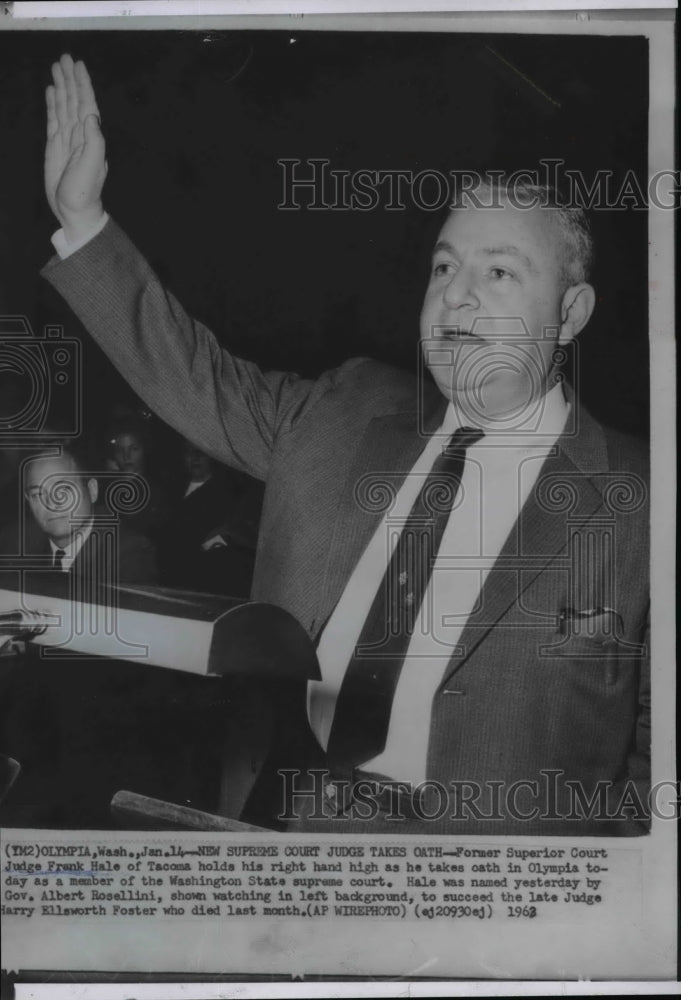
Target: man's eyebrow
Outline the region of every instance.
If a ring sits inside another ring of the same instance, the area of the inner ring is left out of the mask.
[[[517,247],[515,245],[507,244],[498,246],[482,248],[479,252],[487,256],[504,255],[514,257],[523,262],[529,271],[536,272],[537,268],[533,261]]]
[[[476,252],[485,256],[505,255],[514,257],[520,261],[526,266],[528,270],[534,273],[537,271],[537,266],[531,259],[516,246],[512,244],[506,244],[502,245],[482,248]],[[433,252],[433,257],[439,252],[445,252],[457,257],[459,256],[457,249],[452,244],[445,240],[439,240],[435,245]]]
[[[448,253],[452,255],[457,255],[457,252],[453,245],[447,241],[443,240],[439,240],[435,245],[432,252],[433,256],[439,252],[443,251]]]

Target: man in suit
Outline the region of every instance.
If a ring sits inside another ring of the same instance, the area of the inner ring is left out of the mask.
[[[86,827],[110,827],[109,802],[116,791],[125,788],[168,799],[207,805],[217,778],[210,772],[209,756],[217,722],[207,711],[200,680],[135,661],[98,659],[81,656],[46,656],[29,642],[24,650],[3,659],[0,674],[1,700],[0,743],[21,765],[22,771],[3,807],[3,822],[9,825],[48,825]],[[16,525],[10,525],[0,544],[0,551],[35,567],[35,556],[44,557],[45,568],[20,569],[24,586],[29,593],[55,592],[77,604],[108,600],[108,585],[152,585],[157,579],[155,548],[146,536],[120,522],[112,536],[110,519],[98,509],[99,486],[97,478],[87,472],[88,464],[74,445],[64,442],[30,458],[23,468],[24,495],[31,514],[21,545]],[[20,591],[16,570],[8,570],[6,586]]]
[[[33,538],[35,554],[43,553],[50,556],[53,569],[73,577],[89,577],[88,583],[155,583],[157,575],[154,547],[146,536],[120,525],[117,536],[116,565],[110,565],[110,559],[104,557],[105,535],[98,529],[96,505],[99,493],[98,480],[92,476],[86,477],[81,460],[70,445],[60,445],[59,454],[36,455],[27,462],[24,471],[24,494],[39,534],[29,531],[29,540]]]
[[[435,249],[421,320],[422,353],[433,380],[416,384],[410,376],[366,359],[354,359],[314,381],[260,369],[232,356],[165,291],[139,252],[103,211],[104,149],[94,96],[84,67],[63,56],[48,92],[47,194],[62,228],[53,240],[59,256],[44,272],[138,393],[160,416],[216,458],[265,480],[266,488],[252,595],[293,612],[317,642],[323,680],[308,691],[307,715],[314,738],[304,775],[283,774],[285,816],[300,816],[305,829],[550,834],[643,833],[649,762],[649,675],[646,656],[647,584],[646,462],[631,440],[605,433],[562,385],[556,359],[589,320],[596,296],[588,280],[590,236],[581,212],[561,209],[547,190],[526,189],[523,206],[504,188],[498,208],[458,207],[446,218]]]
[[[224,594],[235,597],[249,597],[251,587],[263,490],[261,482],[247,475],[214,462],[209,456],[187,441],[183,448],[184,480],[181,493],[171,507],[159,549],[160,570],[163,583],[182,589]]]

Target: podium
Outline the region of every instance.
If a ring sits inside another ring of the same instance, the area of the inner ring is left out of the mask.
[[[25,582],[23,591],[0,585],[0,634],[24,641],[32,661],[39,661],[39,673],[58,689],[60,672],[68,673],[70,688],[85,700],[79,718],[91,718],[90,707],[108,724],[106,698],[116,688],[111,714],[128,715],[127,691],[134,705],[137,691],[144,688],[146,700],[139,727],[155,726],[162,736],[155,768],[160,772],[164,768],[163,754],[183,760],[184,743],[190,755],[205,737],[219,762],[216,793],[211,811],[217,824],[238,820],[266,764],[276,766],[276,749],[287,727],[307,729],[305,698],[307,682],[321,677],[314,646],[301,625],[283,609],[267,604],[147,586],[102,587],[86,601],[68,574],[42,573]],[[143,774],[149,761],[143,758],[156,753],[152,746],[148,753],[140,751],[139,769],[132,772],[141,784],[131,792],[124,786],[114,789],[112,809],[119,822],[133,821],[137,807],[156,800],[155,788],[144,786]],[[139,822],[142,827],[158,821],[158,828],[181,827],[184,816],[192,829],[199,820],[189,814],[194,803],[188,794],[183,801],[156,803]],[[157,705],[169,713],[167,727],[155,714]],[[196,812],[199,817],[206,804],[201,802]],[[204,777],[196,773],[197,786]]]

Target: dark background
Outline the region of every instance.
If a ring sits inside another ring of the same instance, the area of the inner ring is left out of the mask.
[[[25,314],[37,333],[45,323],[63,323],[67,337],[82,337],[85,362],[85,419],[90,429],[100,423],[112,401],[126,392],[121,381],[38,271],[51,253],[49,237],[56,227],[42,193],[44,94],[52,61],[64,50],[86,61],[95,85],[108,144],[109,176],[105,191],[105,207],[123,225],[189,312],[205,322],[230,349],[269,368],[293,369],[309,376],[360,353],[415,369],[419,311],[427,277],[429,251],[443,216],[411,206],[405,211],[282,211],[282,157],[327,157],[332,169],[533,169],[541,158],[560,157],[591,179],[598,170],[612,170],[614,191],[630,168],[636,171],[644,191],[647,172],[648,50],[645,38],[333,32],[11,32],[0,36],[2,218],[0,228],[0,307],[3,314]],[[647,433],[648,393],[647,212],[631,209],[591,213],[597,248],[597,309],[579,344],[582,399],[601,421],[641,435]]]

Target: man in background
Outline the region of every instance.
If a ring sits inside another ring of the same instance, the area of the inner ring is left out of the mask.
[[[97,478],[90,474],[72,445],[64,443],[56,446],[60,453],[35,455],[24,466],[24,494],[34,522],[40,533],[37,539],[33,530],[27,534],[33,543],[25,554],[45,554],[50,556],[52,566],[56,571],[69,574],[73,577],[88,577],[93,585],[112,583],[154,583],[157,578],[156,559],[153,545],[147,537],[121,523],[116,526],[115,564],[111,564],[111,556],[105,555],[106,536],[97,523],[97,504],[99,489]]]
[[[14,826],[111,827],[109,804],[114,794],[121,789],[204,805],[218,779],[210,760],[221,719],[210,713],[202,680],[131,660],[54,655],[55,651],[24,643],[0,659],[0,751],[19,761],[22,771],[3,804],[2,822]],[[23,466],[23,492],[31,515],[22,533],[15,522],[3,532],[1,551],[16,568],[4,570],[2,585],[17,592],[17,605],[23,590],[33,594],[49,593],[70,601],[84,622],[92,621],[86,607],[110,601],[110,586],[152,585],[157,578],[155,549],[149,539],[122,522],[114,524],[98,504],[100,482],[74,444],[63,441],[28,459]]]
[[[184,477],[180,493],[171,507],[159,549],[161,579],[166,585],[182,589],[240,597],[249,597],[256,551],[263,485],[252,477],[217,463],[190,442],[184,441],[182,453]]]

